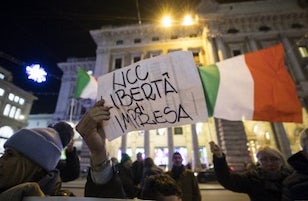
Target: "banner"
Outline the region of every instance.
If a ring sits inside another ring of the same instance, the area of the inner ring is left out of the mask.
[[[290,76],[284,63],[284,50],[282,44],[278,44],[264,49],[230,58],[211,65],[203,66],[198,68],[203,85],[207,103],[207,108],[209,112],[209,116],[235,121],[244,120],[251,120],[275,122],[293,122],[302,123],[302,107],[298,97],[295,84]]]
[[[201,81],[191,52],[187,51],[179,51],[143,60],[126,67],[117,70],[101,76],[98,79],[98,90],[97,99],[105,99],[105,106],[111,106],[111,119],[104,122],[104,127],[107,139],[112,140],[131,131],[158,129],[158,128],[171,127],[207,121],[208,115],[206,104]]]

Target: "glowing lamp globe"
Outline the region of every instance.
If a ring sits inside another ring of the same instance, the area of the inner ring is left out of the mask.
[[[33,64],[31,65],[26,67],[26,72],[28,76],[28,79],[30,79],[38,83],[41,83],[46,81],[47,72],[46,72],[43,67],[42,69],[41,66],[38,64]]]

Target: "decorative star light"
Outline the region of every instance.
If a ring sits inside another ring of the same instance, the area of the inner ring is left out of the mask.
[[[26,72],[28,76],[28,79],[31,79],[36,82],[41,83],[46,81],[46,77],[47,75],[46,71],[42,68],[41,68],[39,64],[33,64],[31,65],[26,67]]]

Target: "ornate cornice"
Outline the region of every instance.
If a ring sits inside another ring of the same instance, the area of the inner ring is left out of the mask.
[[[154,43],[153,38],[159,38],[156,42],[163,41],[180,38],[189,37],[194,37],[201,36],[203,30],[201,25],[186,26],[174,26],[168,28],[152,24],[147,24],[145,25],[134,25],[119,27],[109,28],[111,27],[102,28],[98,30],[94,30],[90,32],[92,36],[98,47],[109,47],[116,46],[116,42],[122,40],[124,45],[143,44],[150,44]],[[134,43],[135,39],[140,39],[140,43]]]
[[[208,33],[207,35],[220,35],[225,34],[248,33],[266,32],[269,31],[284,31],[298,29],[308,29],[308,13],[304,11],[299,12],[291,11],[290,12],[278,13],[267,13],[263,14],[261,13],[257,15],[256,14],[252,14],[233,16],[229,16],[231,15],[226,16],[222,15],[221,17],[204,22],[206,27],[207,27]]]

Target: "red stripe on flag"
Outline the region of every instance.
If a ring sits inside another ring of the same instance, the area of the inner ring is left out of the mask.
[[[254,52],[245,54],[245,60],[254,80],[254,120],[258,120],[274,122],[302,122],[302,108],[298,98],[295,85],[284,64],[284,52],[282,44],[279,44],[274,46]]]

